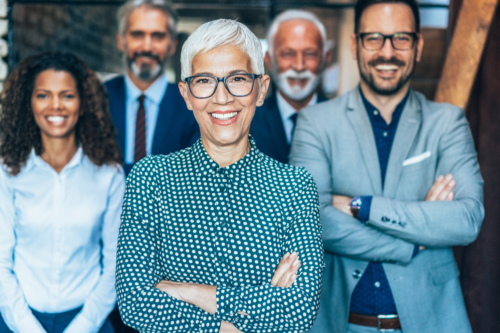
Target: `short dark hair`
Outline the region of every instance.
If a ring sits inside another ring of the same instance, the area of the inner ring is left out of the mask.
[[[359,33],[360,23],[361,17],[364,11],[369,7],[373,5],[379,4],[390,3],[388,4],[395,3],[399,3],[408,5],[411,9],[414,15],[416,32],[420,32],[420,19],[419,6],[416,0],[358,0],[355,6],[355,33]]]

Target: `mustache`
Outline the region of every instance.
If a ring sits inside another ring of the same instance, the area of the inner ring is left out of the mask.
[[[313,72],[308,71],[298,72],[292,69],[287,70],[287,71],[280,74],[278,75],[284,78],[291,79],[300,80],[313,79],[317,76],[312,73]]]
[[[374,67],[378,65],[395,65],[401,67],[405,66],[406,64],[405,62],[394,57],[387,59],[380,57],[379,58],[369,61],[368,64],[369,65]]]
[[[159,56],[151,52],[134,52],[134,53],[131,59],[130,58],[130,62],[135,62],[138,57],[144,57],[148,58],[153,59],[159,64],[161,63],[161,60]]]

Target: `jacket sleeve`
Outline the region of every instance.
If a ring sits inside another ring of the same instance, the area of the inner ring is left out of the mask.
[[[125,179],[123,171],[120,166],[120,172],[115,173],[110,183],[107,206],[103,219],[101,235],[101,258],[102,272],[98,284],[85,301],[83,308],[77,316],[75,317],[64,331],[64,333],[98,332],[110,313],[114,308],[116,301],[116,294],[114,285],[115,279],[116,255],[118,232],[120,225],[120,216],[123,197],[125,186]]]
[[[323,250],[321,239],[321,226],[319,222],[319,215],[317,191],[314,181],[310,175],[308,181],[298,188],[292,209],[292,213],[288,215],[290,220],[288,234],[284,246],[284,252],[298,252],[301,265],[296,282],[289,288],[274,287],[269,283],[263,285],[231,287],[232,286],[218,287],[216,292],[217,304],[216,318],[230,322],[243,332],[306,332],[312,325],[317,314],[321,289],[322,272],[324,267]],[[238,310],[249,315],[238,314]]]
[[[370,218],[367,224],[391,236],[428,247],[442,247],[462,245],[466,245],[475,240],[478,234],[484,217],[483,196],[483,181],[481,176],[474,144],[468,123],[462,110],[454,108],[447,115],[448,123],[439,144],[437,174],[441,175],[452,174],[457,184],[454,190],[455,196],[453,201],[428,201],[406,202],[380,197],[373,197],[371,208]]]
[[[209,327],[218,331],[221,321],[216,319],[210,314],[193,305],[180,301],[153,287],[164,278],[158,252],[158,224],[162,223],[161,207],[156,199],[156,192],[157,180],[154,171],[149,170],[152,156],[142,160],[135,165],[127,179],[127,183],[123,206],[118,242],[116,273],[116,286],[117,296],[120,313],[124,323],[142,332],[172,332],[174,327],[178,328],[176,332],[204,331]]]
[[[414,249],[414,244],[377,230],[338,210],[332,206],[333,188],[330,164],[335,162],[328,159],[328,153],[322,142],[320,133],[310,112],[304,110],[300,112],[291,148],[290,159],[291,164],[305,167],[313,176],[317,184],[319,196],[321,221],[323,232],[323,243],[326,251],[358,260],[392,262],[400,264],[408,264],[411,260]]]
[[[15,212],[13,200],[13,195],[9,189],[4,171],[0,168],[0,311],[3,319],[10,329],[15,333],[22,332],[45,333],[45,330],[33,314],[28,305],[25,299],[21,288],[13,271],[14,261],[14,248],[16,243],[15,224]]]

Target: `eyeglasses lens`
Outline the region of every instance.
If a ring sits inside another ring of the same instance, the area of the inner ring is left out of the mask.
[[[410,34],[404,33],[398,33],[391,36],[392,42],[393,47],[398,50],[408,50],[412,48],[414,44],[414,36]],[[368,50],[380,50],[383,46],[385,39],[383,35],[377,33],[368,34],[363,36],[363,46]]]
[[[226,83],[230,93],[235,96],[244,96],[250,94],[252,90],[253,84],[253,78],[251,75],[243,74],[234,74],[226,77]],[[217,79],[209,76],[196,76],[191,79],[189,83],[191,91],[194,96],[198,98],[205,98],[210,96],[214,93],[217,88]]]

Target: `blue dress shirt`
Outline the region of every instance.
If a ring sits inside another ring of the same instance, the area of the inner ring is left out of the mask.
[[[151,154],[154,135],[158,114],[159,106],[165,94],[168,87],[168,82],[165,76],[161,75],[145,92],[143,92],[135,86],[127,75],[125,75],[126,97],[126,143],[124,157],[126,164],[134,164],[134,158],[135,136],[136,119],[139,106],[139,101],[138,99],[143,93],[146,97],[144,103],[146,114],[146,151],[147,155]]]
[[[397,311],[392,293],[382,263],[376,262],[371,262],[366,269],[352,294],[350,312],[371,316],[376,316],[382,314],[396,314]],[[388,125],[379,112],[364,96],[361,88],[359,88],[361,96],[370,120],[375,138],[381,173],[382,187],[383,187],[391,149],[402,112],[406,104],[409,95],[409,91],[404,99],[399,103],[392,115],[391,123]],[[361,197],[362,202],[358,217],[360,221],[365,222],[369,219],[372,197]]]

